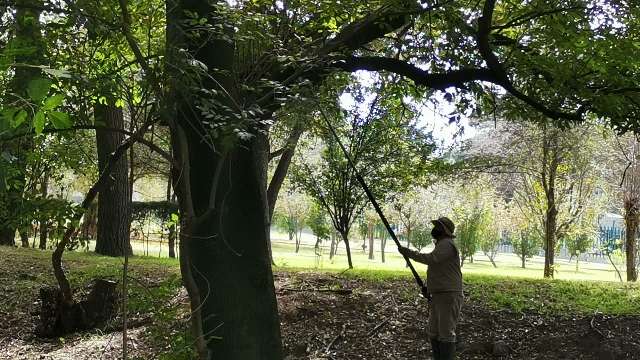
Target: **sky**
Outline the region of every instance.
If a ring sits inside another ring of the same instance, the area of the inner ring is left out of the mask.
[[[437,145],[440,153],[444,152],[463,141],[473,137],[477,134],[476,128],[470,125],[469,119],[463,114],[459,112],[460,120],[456,123],[449,123],[449,118],[446,114],[450,114],[455,111],[455,106],[444,99],[444,92],[438,92],[428,100],[422,103],[418,103],[408,97],[403,100],[414,106],[418,111],[417,124],[424,129],[425,132],[431,132]],[[357,104],[350,93],[346,92],[341,94],[339,101],[342,108],[349,109],[358,107],[360,113],[366,113],[371,102],[375,98],[375,94],[368,95],[364,103]],[[359,82],[366,86],[373,85],[375,74],[366,71],[357,71],[355,76]]]

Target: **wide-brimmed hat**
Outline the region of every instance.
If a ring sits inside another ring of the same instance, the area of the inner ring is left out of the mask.
[[[454,224],[449,218],[445,217],[441,217],[439,218],[431,221],[434,226],[440,228],[446,235],[450,237],[455,238],[454,232],[455,228]]]

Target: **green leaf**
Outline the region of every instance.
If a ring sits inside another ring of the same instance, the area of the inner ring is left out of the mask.
[[[39,110],[35,115],[33,121],[34,128],[36,134],[41,134],[44,128],[45,122],[45,118],[44,114],[41,109],[40,112]]]
[[[49,97],[45,100],[43,109],[46,110],[52,110],[56,108],[61,105],[64,99],[64,95],[60,94],[57,94],[50,97]]]
[[[20,110],[17,115],[13,118],[13,122],[12,126],[15,128],[19,127],[22,123],[24,123],[26,119],[28,114],[27,113],[25,110]]]
[[[51,86],[51,82],[49,79],[41,78],[30,81],[27,88],[27,92],[30,98],[35,102],[40,102],[45,98],[48,93]]]
[[[51,111],[50,113],[49,111],[49,116],[52,122],[54,127],[57,129],[65,129],[70,128],[72,124],[69,115],[66,113],[55,111]]]
[[[72,76],[67,70],[59,69],[54,69],[46,67],[43,67],[42,70],[46,73],[55,77],[60,78],[71,78]]]
[[[15,115],[19,110],[19,108],[11,107],[12,108],[7,108],[2,110],[1,114],[1,118],[2,118],[4,124],[9,124],[10,126],[13,122],[13,119]]]

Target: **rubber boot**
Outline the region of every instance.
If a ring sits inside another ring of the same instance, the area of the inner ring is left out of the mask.
[[[455,358],[455,353],[456,343],[454,342],[439,342],[439,360],[454,360]]]
[[[438,338],[432,338],[430,339],[431,343],[433,356],[433,360],[439,360],[441,359],[440,350],[440,342],[436,339]]]

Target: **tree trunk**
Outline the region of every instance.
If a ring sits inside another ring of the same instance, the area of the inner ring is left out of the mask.
[[[298,142],[301,135],[304,131],[304,124],[300,121],[295,124],[286,143],[285,148],[280,156],[278,163],[267,189],[267,197],[269,213],[269,222],[266,226],[270,229],[274,211],[278,195],[287,173]],[[274,264],[271,246],[271,240],[269,236],[269,257],[272,264]]]
[[[168,245],[169,249],[168,251],[170,259],[176,257],[175,251],[176,229],[177,225],[172,223],[168,228]],[[172,181],[171,176],[168,176],[167,181],[167,187],[166,200],[168,203],[171,202],[172,196]]]
[[[5,227],[0,228],[0,245],[11,246],[15,246],[15,228],[13,228],[9,226],[5,226]],[[4,220],[5,219],[0,219],[0,220]]]
[[[521,255],[521,266],[524,270],[526,268],[525,263],[526,265],[526,256],[525,258],[524,253],[522,257]]]
[[[47,242],[48,226],[48,219],[45,217],[41,217],[39,220],[39,249],[44,250],[46,249]],[[43,199],[46,199],[48,195],[48,177],[46,173],[41,182],[41,194]]]
[[[42,77],[42,72],[38,66],[45,65],[45,49],[46,45],[43,41],[40,21],[41,9],[43,5],[41,0],[15,0],[15,29],[13,40],[22,48],[31,50],[16,53],[12,62],[16,64],[26,64],[35,66],[17,66],[13,68],[13,77],[10,81],[3,100],[5,104],[17,103],[22,104],[30,98],[27,92],[28,85],[31,81]],[[0,168],[11,169],[4,174],[12,174],[5,178],[0,174],[0,219],[0,245],[14,246],[16,229],[20,226],[20,214],[25,181],[27,154],[32,151],[34,145],[32,137],[27,136],[0,143],[0,153],[7,153],[14,157],[13,162],[6,162],[5,157],[0,157]],[[26,123],[19,128],[23,129],[30,125]],[[3,185],[13,184],[9,187]]]
[[[196,95],[189,92],[191,85],[177,88],[187,92],[174,97],[177,102],[177,114],[171,130],[173,152],[183,168],[173,168],[172,173],[179,204],[183,221],[181,229],[181,269],[190,298],[192,310],[199,310],[193,317],[194,333],[198,333],[198,325],[206,343],[207,351],[199,351],[200,359],[251,360],[283,360],[280,325],[272,271],[269,255],[269,227],[270,219],[267,189],[268,140],[265,133],[267,129],[254,129],[258,122],[249,124],[252,137],[240,140],[234,134],[203,138],[202,133],[208,130],[204,116],[198,111],[194,112]],[[215,101],[226,105],[215,108],[217,120],[227,128],[236,121],[236,103],[229,98],[237,94],[233,77],[235,48],[226,40],[215,36],[202,37],[188,29],[192,12],[215,22],[217,9],[211,3],[198,0],[182,0],[177,2],[168,16],[168,27],[186,26],[180,31],[169,31],[167,36],[187,34],[175,48],[187,48],[195,59],[204,63],[215,80],[203,76],[201,87],[219,91]],[[189,272],[194,281],[192,285]]]
[[[333,259],[334,256],[336,251],[336,244],[335,233],[332,233],[331,236],[330,253],[330,259]]]
[[[258,134],[254,139],[235,147],[223,158],[202,142],[200,136],[189,128],[186,132],[189,155],[190,180],[189,187],[196,216],[191,229],[183,229],[183,236],[190,239],[186,245],[202,305],[201,310],[202,329],[211,358],[233,360],[282,359],[279,320],[272,272],[269,258],[267,224],[269,220],[266,186],[267,144],[266,137]],[[216,167],[220,167],[224,176],[216,176]]]
[[[95,249],[96,253],[109,256],[122,256],[127,252],[130,256],[132,252],[130,241],[130,201],[127,158],[124,154],[118,161],[111,175],[109,183],[104,190],[98,194],[98,210],[97,237]],[[124,135],[117,132],[97,129],[96,134],[98,153],[98,164],[101,171],[106,165],[109,156],[124,139]],[[124,118],[122,109],[109,105],[96,104],[95,109],[95,115],[96,121],[102,122],[106,127],[124,129]]]
[[[495,255],[487,254],[485,255],[488,257],[494,268],[497,268],[497,266],[494,260]]]
[[[373,224],[369,224],[368,227],[369,247],[369,254],[368,259],[370,260],[374,260],[374,229]]]
[[[382,263],[385,263],[385,250],[386,240],[387,240],[385,235],[382,235],[380,240],[381,248],[381,259]]]
[[[176,226],[172,224],[169,228],[168,241],[169,253],[169,257],[171,258],[175,258],[176,256],[175,250],[176,230]]]
[[[557,211],[555,207],[555,203],[552,203],[546,213],[545,226],[545,257],[544,278],[554,278],[554,268],[555,246],[556,231],[557,215]]]
[[[21,239],[21,243],[23,248],[29,248],[29,230],[26,226],[21,229],[20,228],[19,234]]]
[[[349,269],[353,269],[352,259],[351,256],[350,245],[348,237],[348,235],[346,232],[342,232],[340,233],[345,244]]]
[[[636,264],[637,250],[637,234],[640,215],[637,210],[635,202],[625,202],[625,238],[627,281],[637,281],[638,276]]]

